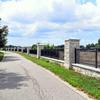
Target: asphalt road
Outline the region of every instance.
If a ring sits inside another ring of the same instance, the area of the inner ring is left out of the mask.
[[[66,84],[54,75],[49,72],[43,68],[37,65],[36,64],[29,61],[17,54],[9,52],[7,52],[6,51],[5,56],[2,62],[0,62],[0,100],[88,100],[87,96],[80,95],[80,94],[71,88]]]

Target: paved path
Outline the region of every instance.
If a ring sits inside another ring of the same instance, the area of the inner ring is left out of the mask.
[[[59,79],[49,72],[43,68],[27,60],[19,55],[14,53],[7,52],[6,51],[5,56],[2,62],[0,62],[0,100],[87,100],[87,98],[85,98],[81,95],[75,92],[75,91],[65,84]]]

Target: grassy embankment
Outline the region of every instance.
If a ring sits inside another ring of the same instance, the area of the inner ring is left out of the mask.
[[[73,71],[74,70],[70,70],[66,69],[65,68],[60,66],[60,65],[53,63],[52,63],[45,59],[38,59],[35,57],[30,56],[26,54],[18,53],[27,59],[39,65],[40,65],[45,68],[49,70],[58,76],[63,80],[69,83],[73,86],[79,89],[80,90],[81,90],[87,93],[98,100],[100,100],[100,78],[98,79],[91,77],[83,75]]]

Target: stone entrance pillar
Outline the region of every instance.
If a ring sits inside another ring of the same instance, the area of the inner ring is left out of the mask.
[[[27,48],[27,54],[29,54],[29,48]]]
[[[14,47],[14,53],[16,51],[16,47]]]
[[[64,66],[69,69],[72,68],[72,63],[75,63],[75,48],[79,48],[80,46],[80,40],[76,39],[68,39],[70,40],[65,40],[64,53]]]
[[[27,54],[31,53],[30,52],[31,47],[27,47]]]
[[[6,51],[8,51],[8,48],[6,48]]]
[[[24,48],[22,46],[21,51],[23,53]]]
[[[37,43],[37,58],[40,58],[41,54],[41,49],[43,49],[45,47],[39,43]]]
[[[13,51],[13,47],[12,46],[11,51]]]
[[[11,48],[9,48],[9,51],[11,51]]]

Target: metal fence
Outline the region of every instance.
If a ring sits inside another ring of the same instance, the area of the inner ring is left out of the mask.
[[[25,48],[23,51],[23,53],[27,53],[27,49]]]
[[[75,49],[75,63],[78,63],[91,66],[91,67],[100,68],[100,49],[94,48],[96,49]]]
[[[21,49],[20,49],[17,51],[21,52]]]
[[[41,50],[41,56],[44,56],[56,59],[63,60],[64,60],[64,49],[45,49]]]
[[[32,50],[31,48],[30,53],[31,54],[37,54],[37,50]]]

